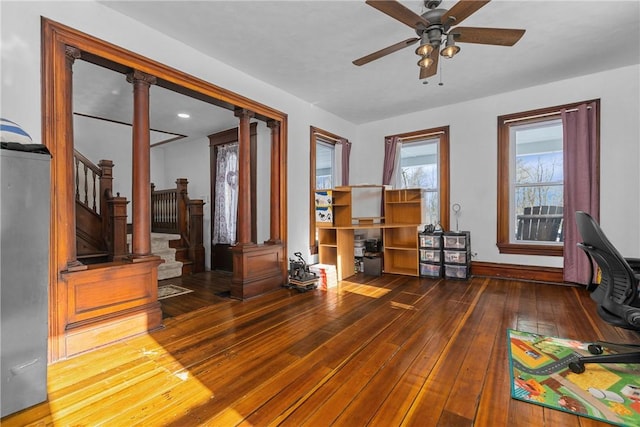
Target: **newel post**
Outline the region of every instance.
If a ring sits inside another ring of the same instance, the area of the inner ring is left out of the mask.
[[[109,218],[110,212],[107,204],[109,198],[113,193],[113,175],[112,171],[113,167],[113,162],[110,160],[103,160],[105,159],[99,161],[98,166],[100,168],[101,172],[99,183],[100,199],[99,197],[100,215],[102,219],[103,231],[103,236],[109,236]]]
[[[203,242],[203,228],[204,204],[203,200],[198,199],[188,201],[189,221],[189,259],[191,259],[193,263],[192,271],[195,273],[205,271],[205,252]]]
[[[127,206],[128,202],[125,197],[121,197],[118,195],[107,200],[107,207],[109,218],[110,229],[109,232],[109,243],[110,241],[109,255],[112,261],[118,261],[124,259],[128,256],[127,239]]]
[[[177,210],[177,216],[176,221],[177,228],[183,242],[185,242],[185,236],[188,236],[189,231],[187,227],[188,215],[188,180],[185,178],[179,178],[176,180]]]

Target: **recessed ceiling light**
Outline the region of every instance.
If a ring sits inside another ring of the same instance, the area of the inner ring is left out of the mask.
[[[178,117],[183,118],[189,118],[190,116],[189,114],[185,113],[177,113]]]

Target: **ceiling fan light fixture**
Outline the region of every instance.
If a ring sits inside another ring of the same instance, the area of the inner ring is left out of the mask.
[[[428,68],[432,65],[434,61],[429,55],[424,55],[417,63],[417,65],[423,68]]]
[[[423,57],[425,56],[429,56],[433,50],[433,46],[429,43],[425,43],[425,44],[420,45],[415,51],[416,54]]]
[[[448,34],[447,37],[446,44],[445,48],[441,49],[440,55],[446,58],[451,58],[455,56],[460,50],[459,46],[455,45],[454,35],[452,34]]]

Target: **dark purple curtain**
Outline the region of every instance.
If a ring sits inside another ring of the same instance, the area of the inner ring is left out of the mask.
[[[564,170],[564,281],[585,284],[590,283],[589,270],[589,261],[586,255],[575,245],[582,240],[576,227],[575,212],[581,210],[590,214],[599,223],[599,154],[597,128],[597,104],[593,102],[588,104],[582,104],[575,109],[562,110],[563,132]]]
[[[342,169],[342,186],[349,186],[350,161],[350,157],[351,145],[352,145],[349,141],[345,139],[341,139],[340,143],[342,146],[342,153],[341,157]]]
[[[385,137],[385,154],[383,168],[383,172],[382,185],[390,185],[394,170],[397,147],[400,138],[396,136],[390,137]]]

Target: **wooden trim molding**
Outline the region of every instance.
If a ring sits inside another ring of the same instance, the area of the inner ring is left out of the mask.
[[[500,277],[502,278],[557,283],[564,283],[563,274],[563,269],[555,267],[548,267],[508,264],[482,262],[471,262],[471,271],[472,275],[481,276]]]
[[[288,127],[286,114],[250,99],[130,51],[43,17],[41,21],[41,45],[42,141],[52,154],[51,179],[51,223],[49,273],[49,363],[68,357],[70,353],[69,346],[73,337],[68,328],[71,324],[68,315],[72,299],[73,284],[87,273],[77,270],[86,266],[76,266],[75,239],[75,210],[73,188],[73,128],[71,60],[79,58],[125,75],[135,71],[155,78],[156,85],[232,111],[241,109],[253,112],[256,119],[263,121],[275,120],[280,123],[280,175],[278,184],[281,190],[279,203],[282,254],[287,254],[287,139]],[[138,307],[123,308],[107,315],[118,317],[118,324],[130,318],[139,320],[147,316],[146,322],[131,322],[137,326],[127,332],[133,334],[157,327],[161,321],[156,303],[142,303],[143,299],[138,297]],[[131,289],[127,274],[141,268],[147,272],[146,281],[156,283],[157,258],[142,258],[139,264],[121,264],[118,271],[124,275],[123,289]],[[105,327],[105,321],[114,332],[119,326],[106,320],[102,313],[82,321],[83,336],[77,342],[85,340],[88,335]],[[109,284],[109,268],[97,268],[90,273],[99,283]],[[98,336],[105,337],[92,342],[93,347],[124,337],[111,334]],[[278,260],[280,272],[276,274],[282,283],[286,278],[286,260],[281,256]],[[113,298],[126,298],[126,291]],[[74,54],[67,60],[66,52]],[[143,253],[147,247],[140,244]]]

